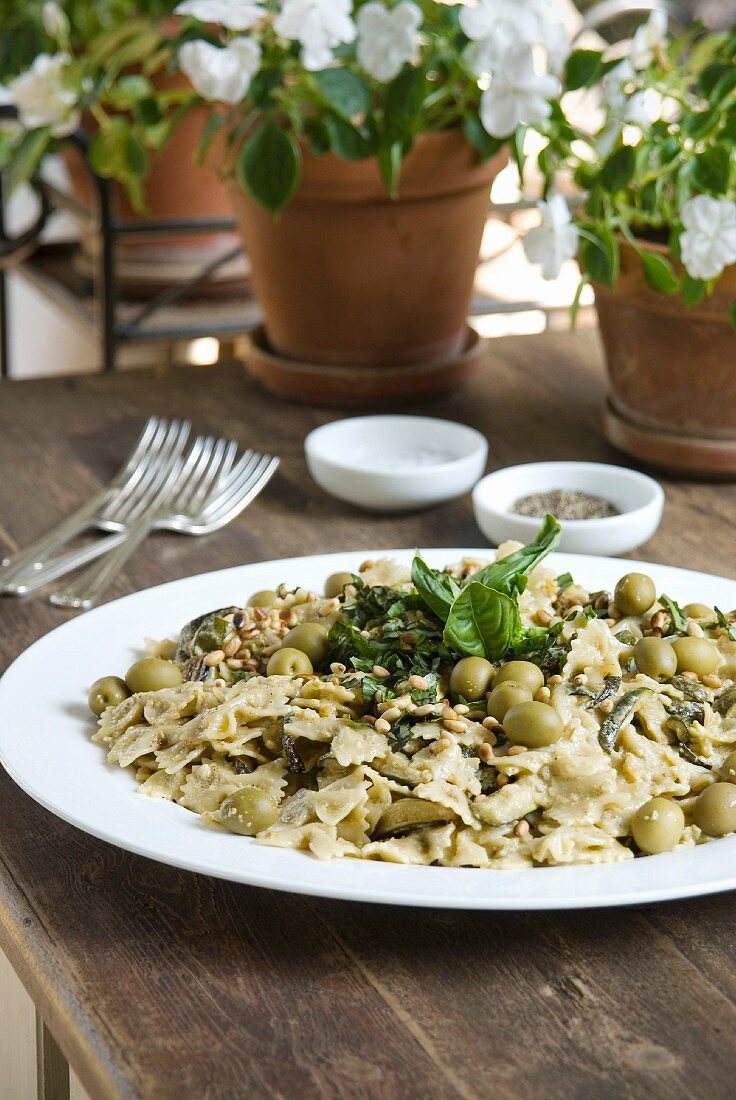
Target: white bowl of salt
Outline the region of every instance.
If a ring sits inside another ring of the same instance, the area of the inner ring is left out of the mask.
[[[435,418],[406,415],[381,415],[350,418],[333,422],[312,431],[305,440],[305,456],[310,474],[321,488],[335,497],[370,511],[395,512],[427,508],[468,492],[484,472],[488,449],[486,438],[476,430],[456,422]]]

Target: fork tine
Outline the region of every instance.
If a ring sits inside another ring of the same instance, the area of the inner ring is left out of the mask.
[[[279,459],[261,454],[254,468],[243,474],[203,512],[203,520],[207,523],[223,522],[226,517],[232,519],[248,505],[262,490],[279,467]]]
[[[160,462],[153,464],[150,478],[145,492],[136,497],[126,514],[126,522],[131,522],[137,519],[146,511],[156,506],[167,488],[170,478],[180,471],[179,463],[191,428],[190,422],[174,420],[170,422],[165,439],[159,453]]]

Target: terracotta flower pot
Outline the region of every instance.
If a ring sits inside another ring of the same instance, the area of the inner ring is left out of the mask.
[[[482,165],[459,131],[450,130],[422,136],[403,164],[397,200],[388,196],[375,160],[347,161],[330,154],[318,157],[303,149],[303,176],[298,191],[278,220],[252,201],[232,178],[228,182],[229,194],[251,264],[252,281],[263,310],[270,347],[278,356],[305,364],[371,367],[423,364],[430,370],[460,354],[467,340],[466,319],[492,182],[505,161],[503,154]],[[298,384],[305,385],[302,368]]]
[[[736,266],[727,269],[713,294],[696,307],[687,309],[678,296],[667,297],[651,289],[645,281],[640,260],[631,244],[621,241],[621,272],[615,290],[595,284],[596,304],[610,383],[610,396],[605,418],[605,431],[610,443],[644,461],[676,471],[722,476],[736,474],[736,336],[729,322],[728,311],[736,296]],[[642,241],[644,248],[667,256],[667,247]]]
[[[112,183],[113,212],[122,222],[143,226],[147,220],[232,219],[232,211],[223,183],[214,166],[219,156],[216,141],[206,164],[197,166],[196,156],[206,116],[206,107],[193,109],[181,119],[161,153],[151,155],[151,169],[144,186],[148,213],[144,218],[133,209],[122,186]],[[235,247],[239,241],[237,231],[223,231],[159,234],[149,237],[120,237],[117,244],[119,284],[128,293],[155,291],[168,284],[182,281],[213,258]],[[62,151],[72,192],[82,205],[94,210],[97,197],[81,150],[66,144]],[[99,247],[99,238],[95,232],[83,228],[80,233],[83,254],[80,268],[91,268]],[[189,84],[182,75],[156,74],[151,80],[158,92]],[[232,280],[244,287],[244,270],[235,267]],[[85,124],[92,131],[97,124],[90,118]]]

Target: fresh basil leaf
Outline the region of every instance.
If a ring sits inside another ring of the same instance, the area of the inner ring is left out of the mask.
[[[561,535],[561,526],[555,518],[548,514],[545,518],[535,540],[527,546],[493,563],[467,580],[474,581],[508,595],[516,596],[525,590],[529,573],[558,545]]]
[[[447,620],[452,604],[460,591],[460,587],[452,577],[440,571],[431,569],[416,551],[412,564],[412,581],[424,603],[444,622]]]
[[[521,623],[517,601],[506,595],[479,582],[474,578],[459,594],[452,604],[443,635],[444,642],[450,648],[467,655],[486,657],[490,660],[499,659],[507,653],[521,633]]]
[[[715,609],[718,625],[726,630],[730,640],[736,641],[736,626],[728,620],[725,614],[716,606]]]
[[[559,589],[563,590],[573,584],[574,580],[570,572],[566,572],[556,577],[556,583]]]
[[[687,633],[687,623],[686,618],[681,608],[676,602],[666,595],[661,595],[660,601],[668,612],[670,616],[672,626],[676,632],[683,634]]]

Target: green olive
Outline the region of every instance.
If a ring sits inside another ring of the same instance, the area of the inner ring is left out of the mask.
[[[656,854],[672,850],[678,842],[682,834],[685,823],[684,813],[680,805],[671,799],[663,797],[654,797],[642,805],[634,814],[630,823],[631,834],[638,848],[646,854]]]
[[[633,649],[637,670],[641,673],[654,679],[665,679],[673,676],[677,670],[677,655],[672,645],[664,639],[656,637],[645,637],[638,640]]]
[[[224,800],[220,809],[220,822],[229,831],[245,836],[253,836],[269,828],[278,819],[279,807],[274,798],[266,792],[254,786],[247,786],[236,791]]]
[[[562,720],[556,711],[548,704],[535,701],[525,701],[510,708],[505,715],[503,726],[507,737],[511,742],[531,748],[545,747],[554,743],[562,736],[564,729]]]
[[[544,684],[544,676],[541,670],[537,665],[526,661],[512,660],[503,665],[494,676],[493,683],[494,690],[501,683],[509,680],[526,688],[533,697]]]
[[[716,782],[702,791],[696,800],[693,809],[693,822],[707,835],[713,837],[723,836],[736,830],[736,784],[728,782]]]
[[[532,700],[532,693],[523,685],[510,680],[506,680],[498,684],[489,695],[487,707],[488,714],[501,722],[511,707],[523,702],[528,702]]]
[[[715,621],[716,617],[715,611],[707,605],[697,602],[684,605],[683,612],[687,617],[700,620]]]
[[[276,592],[272,590],[259,590],[250,597],[247,602],[247,606],[252,607],[256,607],[266,609],[273,607],[278,597]]]
[[[314,667],[321,664],[327,655],[329,646],[328,641],[328,632],[323,624],[315,622],[304,622],[291,629],[284,637],[282,643],[282,648],[294,648],[306,654]]]
[[[706,638],[682,637],[672,642],[677,658],[677,672],[691,671],[702,677],[713,673],[721,662],[721,656],[715,644]]]
[[[313,666],[309,657],[302,650],[291,647],[283,647],[272,654],[268,661],[267,668],[267,676],[273,676],[277,675],[294,676],[309,675],[313,673]]]
[[[342,595],[346,585],[353,583],[353,574],[346,572],[337,572],[332,574],[326,579],[324,589],[326,598],[334,598]]]
[[[483,658],[470,656],[462,659],[453,667],[450,679],[450,689],[454,697],[460,696],[469,701],[475,701],[483,698],[490,685],[493,674],[493,667],[490,662]]]
[[[724,781],[736,784],[736,752],[731,752],[723,762],[720,769],[720,773]]]
[[[180,668],[174,662],[155,657],[148,657],[135,662],[129,669],[125,677],[127,685],[132,693],[155,691],[180,685],[184,681]]]
[[[373,834],[376,838],[384,838],[400,836],[416,828],[445,824],[453,820],[455,816],[451,810],[435,803],[416,798],[401,798],[391,804],[384,812],[378,821]]]
[[[127,685],[121,678],[114,676],[106,676],[95,681],[88,691],[88,703],[91,711],[99,717],[108,707],[119,704],[131,695]]]
[[[653,581],[648,575],[636,572],[630,572],[621,577],[615,587],[614,594],[614,601],[616,606],[623,615],[641,615],[650,609],[656,600],[656,589]]]

